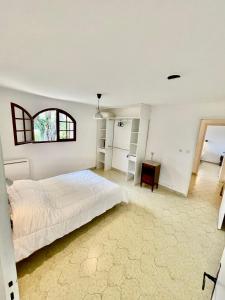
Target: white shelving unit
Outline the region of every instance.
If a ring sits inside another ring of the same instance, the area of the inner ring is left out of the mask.
[[[132,119],[131,132],[130,137],[130,141],[128,159],[128,165],[127,176],[127,180],[133,180],[135,183],[136,171],[137,153],[138,141],[139,135],[139,131],[140,119]]]
[[[109,119],[101,119],[103,120],[98,120],[97,127],[97,162],[96,164],[97,168],[104,168],[102,169],[107,170],[111,169],[112,161],[112,155],[113,135],[113,131],[114,121]]]
[[[125,170],[123,166],[123,171],[125,171],[127,175],[127,180],[131,180],[135,184],[140,183],[141,169],[142,162],[145,160],[145,155],[149,123],[149,119],[142,118],[126,117],[117,117],[115,118],[98,120],[98,126],[97,143],[98,147],[97,152],[97,168],[103,168],[104,170],[108,170],[112,168],[112,162],[124,156],[123,160],[125,168]],[[128,127],[124,129],[129,142],[124,144],[122,140],[119,147],[117,144],[118,142],[118,134],[115,142],[114,140],[114,133],[116,133],[118,129],[115,127],[116,132],[114,132],[114,126],[119,126],[118,125],[118,122],[122,122]],[[117,154],[120,150],[121,155]],[[127,162],[125,161],[127,158]]]
[[[146,148],[148,131],[149,121],[148,119],[141,118],[139,119],[133,119],[132,122],[132,126],[130,140],[130,146],[128,160],[128,164],[127,179],[129,180],[133,180],[134,184],[136,184],[140,183],[141,170],[142,162],[144,161],[145,157]]]
[[[142,116],[139,120],[135,120],[134,123],[134,128],[133,133],[134,131],[138,131],[138,134],[136,138],[137,139],[136,152],[135,170],[134,179],[134,184],[139,184],[140,182],[141,176],[141,172],[142,164],[145,159],[146,149],[147,145],[147,141],[149,126],[149,119],[147,118],[142,118]],[[139,129],[137,130],[136,129],[137,127]]]

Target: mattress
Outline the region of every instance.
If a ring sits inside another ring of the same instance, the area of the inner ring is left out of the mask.
[[[84,171],[75,172],[37,181],[27,180],[19,180],[14,182],[12,186],[8,188],[9,197],[12,210],[13,232],[13,240],[16,260],[17,262],[27,257],[37,250],[51,243],[57,239],[69,233],[92,220],[117,204],[121,202],[127,202],[124,192],[120,186],[96,174],[89,170],[82,170]]]

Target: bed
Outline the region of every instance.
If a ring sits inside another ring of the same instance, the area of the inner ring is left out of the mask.
[[[8,192],[11,209],[11,215],[13,226],[13,238],[16,260],[17,262],[27,257],[37,250],[49,244],[87,223],[122,201],[126,202],[126,198],[122,189],[120,186],[100,176],[89,170],[74,172],[36,181],[28,179],[22,180],[15,180],[12,185],[7,188]]]

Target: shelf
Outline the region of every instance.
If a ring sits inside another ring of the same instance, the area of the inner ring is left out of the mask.
[[[106,149],[104,148],[98,148],[98,151],[101,153],[105,153],[106,151]]]
[[[128,173],[134,175],[135,175],[135,171],[133,170],[128,170]]]
[[[140,120],[140,118],[138,117],[128,117],[130,116],[126,117],[121,117],[123,116],[119,117],[111,117],[108,119],[113,120]]]
[[[106,140],[106,138],[99,137],[101,138],[98,139],[102,140]]]
[[[98,130],[105,131],[106,131],[106,128],[102,128]]]
[[[138,131],[133,131],[131,133],[139,134],[138,133],[140,132]]]
[[[131,153],[128,155],[135,157],[136,157],[136,153]]]
[[[108,148],[115,149],[117,149],[125,151],[129,151],[129,149],[122,148],[114,146],[108,146]]]
[[[137,143],[130,143],[130,145],[134,145],[137,146]]]
[[[134,162],[136,162],[136,158],[137,160],[136,156],[130,155],[129,154],[128,160]]]
[[[98,162],[99,162],[103,164],[105,164],[105,162],[99,159]]]
[[[127,174],[127,181],[132,181],[133,183],[134,180],[134,176],[135,178],[134,174],[128,173]]]
[[[131,174],[135,175],[136,165],[136,161],[135,160],[129,159],[128,166],[128,173]],[[130,158],[132,158],[131,156]]]

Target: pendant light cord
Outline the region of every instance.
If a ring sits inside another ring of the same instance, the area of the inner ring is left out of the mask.
[[[100,111],[99,106],[99,98],[98,101],[98,111]]]

